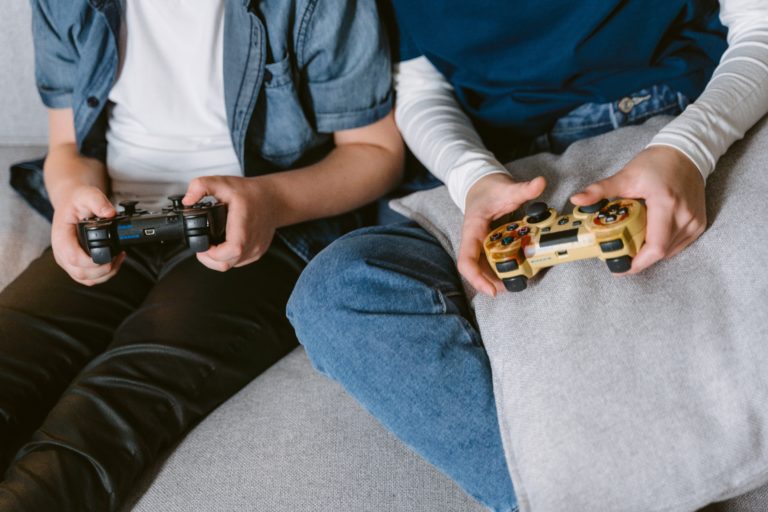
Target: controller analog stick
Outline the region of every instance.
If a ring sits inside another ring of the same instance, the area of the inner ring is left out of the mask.
[[[135,214],[136,210],[136,206],[138,203],[138,201],[132,200],[127,200],[125,201],[121,201],[119,204],[124,210],[123,214],[127,216],[131,216]]]
[[[172,203],[172,208],[177,211],[180,210],[184,209],[184,205],[182,204],[182,200],[184,197],[184,195],[171,195],[173,196],[168,196],[168,198]]]
[[[596,212],[600,210],[606,206],[610,202],[606,199],[603,199],[598,202],[587,206],[578,207],[581,213],[591,214]]]
[[[546,203],[542,202],[536,202],[529,205],[526,209],[527,221],[530,223],[536,223],[541,222],[545,220],[550,217],[551,213]]]

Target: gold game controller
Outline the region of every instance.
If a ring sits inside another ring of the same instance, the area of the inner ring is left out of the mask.
[[[491,267],[509,291],[523,291],[527,286],[527,280],[538,273],[541,269],[572,261],[595,257],[605,261],[610,271],[616,274],[630,270],[632,258],[637,254],[645,239],[646,211],[644,204],[634,199],[616,199],[609,201],[604,199],[590,206],[574,207],[572,215],[560,215],[552,208],[541,202],[533,203],[526,208],[526,215],[523,220],[503,224],[492,231],[485,239],[484,252]]]

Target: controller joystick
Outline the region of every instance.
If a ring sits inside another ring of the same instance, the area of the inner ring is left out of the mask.
[[[120,201],[119,206],[123,207],[122,215],[130,216],[136,214],[136,206],[139,201],[131,200]]]
[[[630,199],[616,199],[612,201],[602,200],[592,205],[574,208],[570,215],[561,215],[541,202],[528,205],[525,219],[501,225],[489,233],[483,244],[485,256],[496,275],[502,280],[509,291],[520,291],[526,288],[528,280],[542,269],[563,263],[589,258],[597,258],[605,261],[610,271],[616,273],[629,271],[633,257],[639,252],[645,238],[646,211],[644,204],[639,201]]]
[[[182,199],[186,196],[182,195],[170,195],[172,196],[168,196],[168,198],[171,202],[172,203],[171,208],[175,211],[179,211],[184,209],[184,204],[183,206]]]
[[[549,218],[552,214],[546,203],[542,202],[536,202],[527,206],[526,211],[526,221],[532,224],[541,222]]]
[[[119,216],[110,219],[90,218],[78,223],[78,239],[82,248],[89,254],[94,262],[98,264],[108,263],[126,247],[151,243],[181,242],[195,252],[207,251],[210,246],[224,241],[228,206],[224,203],[198,203],[192,207],[185,207],[181,202],[184,195],[169,196],[171,204],[160,212],[150,212],[136,209],[138,201],[124,201],[120,203],[124,210]]]
[[[579,212],[587,214],[591,214],[597,212],[605,207],[609,203],[607,199],[602,199],[596,203],[590,205],[578,207]]]

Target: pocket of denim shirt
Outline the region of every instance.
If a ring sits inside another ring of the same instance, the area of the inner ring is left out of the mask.
[[[296,77],[290,58],[287,57],[279,61],[265,65],[264,87],[263,91],[264,97],[256,116],[260,117],[261,129],[254,135],[263,157],[280,165],[282,160],[288,160],[304,153],[315,138],[315,132],[310,124],[299,97],[295,82]]]

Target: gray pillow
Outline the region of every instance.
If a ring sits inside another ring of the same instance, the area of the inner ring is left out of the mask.
[[[723,158],[707,186],[707,208],[710,226],[703,236],[684,252],[634,277],[614,278],[600,260],[586,260],[558,266],[531,279],[527,291],[491,299],[468,289],[492,367],[500,425],[508,463],[523,511],[687,511],[744,493],[768,481],[768,247],[766,200],[768,196],[768,131],[765,120]],[[513,162],[508,167],[513,175],[522,179],[544,174],[550,183],[543,199],[560,211],[569,211],[568,196],[590,183],[612,174],[637,153],[670,118],[654,118],[642,126],[630,127],[574,144],[561,156],[542,154]],[[459,242],[462,217],[443,187],[409,196],[392,205],[439,238],[454,259]]]

